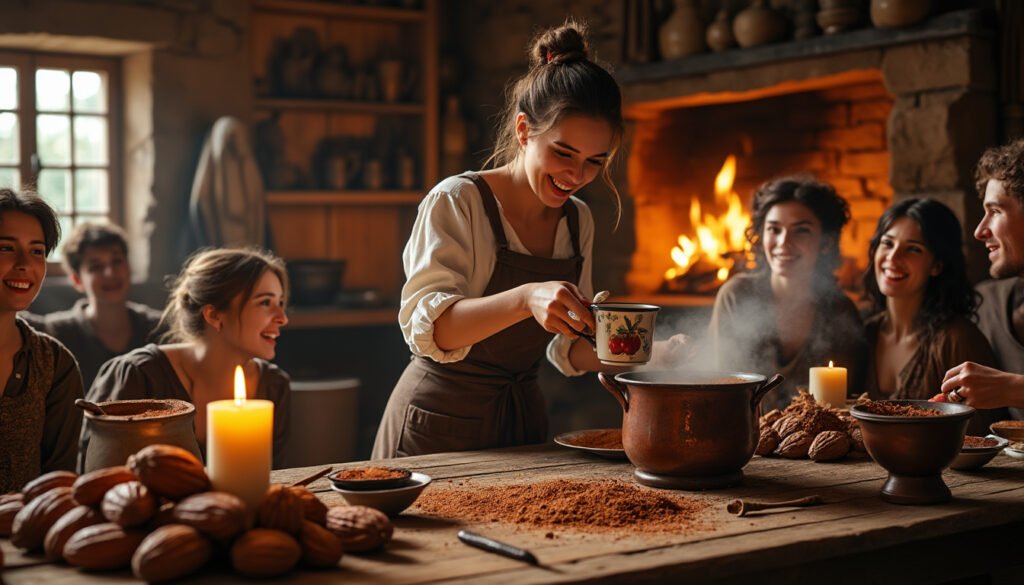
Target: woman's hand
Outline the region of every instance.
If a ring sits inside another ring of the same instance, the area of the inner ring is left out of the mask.
[[[667,339],[654,342],[648,367],[660,369],[672,369],[683,365],[693,358],[696,352],[696,348],[691,339],[686,334],[676,334]]]
[[[949,393],[956,391],[962,402],[976,408],[988,409],[1006,407],[1024,407],[1024,376],[1006,372],[972,362],[964,362],[946,372],[941,390],[949,398]]]
[[[592,331],[596,329],[596,324],[588,306],[589,302],[576,286],[569,282],[549,281],[550,282],[533,283],[524,287],[524,303],[536,321],[548,332],[565,335],[574,340],[588,328]]]

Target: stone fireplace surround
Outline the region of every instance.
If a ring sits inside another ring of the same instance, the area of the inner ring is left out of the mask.
[[[976,11],[960,11],[939,15],[918,28],[897,31],[864,29],[844,34],[623,68],[617,74],[623,86],[627,119],[625,177],[620,178],[634,204],[635,251],[611,256],[609,270],[623,272],[629,293],[649,294],[658,290],[671,263],[668,253],[679,233],[688,232],[690,197],[713,201],[713,179],[727,154],[737,154],[739,171],[734,189],[747,203],[755,185],[776,175],[807,171],[833,183],[850,202],[853,219],[843,238],[842,251],[862,268],[866,263],[867,242],[882,211],[895,200],[908,197],[932,197],[948,205],[964,223],[969,265],[976,279],[988,268],[981,248],[969,237],[982,211],[973,184],[973,168],[983,150],[997,141],[996,66],[993,35]]]

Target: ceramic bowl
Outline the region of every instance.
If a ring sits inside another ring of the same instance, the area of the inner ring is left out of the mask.
[[[990,461],[1010,443],[1007,439],[989,434],[987,438],[993,438],[998,442],[997,446],[972,448],[962,447],[959,454],[950,466],[951,469],[958,470],[968,470],[980,468]]]
[[[1008,420],[1004,421],[999,421],[991,424],[990,429],[995,435],[1015,442],[1020,441],[1024,441],[1024,425],[1021,421]]]
[[[349,505],[359,505],[377,509],[389,516],[394,516],[399,514],[410,506],[430,483],[431,479],[427,474],[412,472],[411,477],[407,479],[403,485],[388,489],[364,490],[352,490],[343,488],[332,482],[332,489],[341,494]]]
[[[942,479],[941,472],[954,461],[962,446],[967,425],[975,410],[971,407],[961,404],[898,400],[885,402],[937,411],[941,414],[933,416],[897,416],[874,413],[865,404],[853,405],[851,415],[859,421],[866,449],[875,461],[890,473],[881,491],[881,499],[898,504],[934,504],[948,501],[952,494]]]
[[[397,477],[391,477],[379,479],[360,479],[346,478],[345,475],[348,470],[344,469],[328,476],[328,480],[337,487],[344,489],[353,491],[362,490],[380,490],[394,488],[405,485],[410,477],[412,472],[408,469],[395,467],[368,466],[361,468],[352,468],[359,469],[372,468],[376,470],[384,470],[395,473]]]

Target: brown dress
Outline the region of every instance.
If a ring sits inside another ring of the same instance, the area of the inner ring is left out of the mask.
[[[547,416],[545,402],[537,381],[538,365],[552,336],[530,317],[474,345],[463,361],[442,364],[425,357],[413,357],[391,395],[380,425],[373,450],[374,459],[537,443],[547,440]],[[493,193],[485,181],[473,172],[464,176],[473,181],[479,191],[498,246],[494,271],[483,295],[488,296],[531,282],[558,281],[578,282],[583,262],[579,247],[579,221],[577,208],[571,204],[563,206],[571,236],[574,257],[562,259],[538,257],[512,251],[501,223],[500,212]]]

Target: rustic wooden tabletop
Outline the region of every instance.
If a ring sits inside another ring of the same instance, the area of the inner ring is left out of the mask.
[[[387,583],[391,584],[484,582],[490,583],[653,582],[726,583],[821,582],[827,578],[829,584],[894,581],[939,582],[980,574],[995,575],[995,582],[1020,582],[1018,538],[1009,538],[1024,529],[1024,463],[1002,454],[984,468],[971,472],[947,471],[944,477],[955,498],[950,503],[933,506],[900,506],[883,502],[877,494],[887,473],[869,460],[829,463],[756,457],[744,468],[745,480],[737,487],[684,496],[708,498],[707,529],[676,534],[644,534],[633,532],[598,534],[548,530],[490,523],[477,525],[421,515],[415,506],[395,519],[395,538],[383,552],[365,556],[345,554],[337,571],[293,571],[285,580],[296,583]],[[430,475],[434,481],[429,490],[468,480],[474,485],[496,485],[550,479],[631,479],[632,465],[550,445],[532,447],[403,458],[401,465]],[[91,574],[63,566],[40,564],[38,558],[24,557],[5,540],[1,542],[8,566],[1,575],[4,583],[94,583],[133,580],[127,572]],[[459,528],[469,528],[534,552],[542,566],[531,566],[465,546],[455,538]],[[782,500],[819,493],[827,504],[813,508],[772,510],[745,517],[731,516],[724,507],[732,499]],[[209,569],[189,581],[196,583],[245,582],[223,570]],[[329,505],[343,502],[323,478],[310,485]],[[316,468],[277,470],[273,480],[287,483],[311,474]]]

